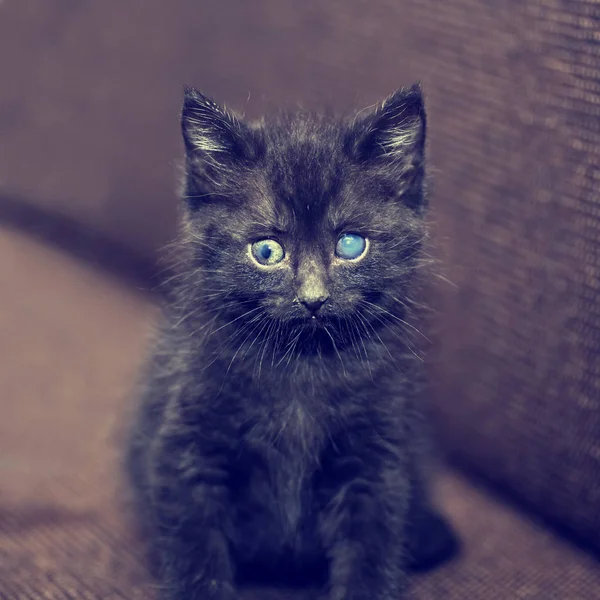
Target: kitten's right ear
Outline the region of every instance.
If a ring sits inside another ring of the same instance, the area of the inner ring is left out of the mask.
[[[422,208],[425,204],[423,189],[425,169],[425,157],[426,117],[422,89],[418,83],[408,88],[402,88],[390,96],[373,111],[365,116],[358,116],[351,127],[347,144],[351,156],[365,166],[381,167],[394,174],[397,187],[396,196],[404,199],[409,206]]]
[[[184,91],[184,101],[181,119],[181,126],[187,154],[189,158],[203,160],[215,166],[230,166],[233,162],[248,160],[255,154],[252,147],[252,133],[248,126],[232,113],[201,93],[191,86],[185,86]]]

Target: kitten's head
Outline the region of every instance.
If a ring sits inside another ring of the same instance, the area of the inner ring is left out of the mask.
[[[396,92],[375,109],[345,119],[301,114],[248,123],[193,89],[186,89],[182,120],[186,151],[185,222],[183,235],[192,251],[190,268],[202,277],[188,282],[188,292],[195,287],[196,300],[245,322],[270,322],[297,332],[303,328],[341,335],[353,325],[375,330],[400,312],[410,292],[411,277],[418,264],[418,251],[424,235],[424,152],[426,124],[421,89],[416,86]]]

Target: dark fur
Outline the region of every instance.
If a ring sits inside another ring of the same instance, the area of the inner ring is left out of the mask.
[[[424,158],[425,118],[420,87],[398,91],[372,113],[351,119],[294,115],[247,125],[194,90],[187,89],[182,121],[187,154],[184,218],[177,247],[179,265],[153,356],[146,369],[142,407],[131,439],[128,466],[139,504],[140,519],[148,531],[164,598],[174,600],[235,597],[236,582],[249,575],[288,582],[294,577],[323,576],[332,600],[399,598],[405,588],[405,568],[437,561],[453,542],[449,529],[428,507],[422,462],[425,445],[419,396],[422,364],[417,355],[411,311],[425,230]],[[259,268],[251,261],[247,245],[262,238],[276,238],[286,249],[286,261],[276,268]],[[333,256],[337,237],[344,232],[357,232],[369,238],[369,251],[359,263],[344,262]],[[302,294],[326,293],[329,297],[314,320],[298,298]]]

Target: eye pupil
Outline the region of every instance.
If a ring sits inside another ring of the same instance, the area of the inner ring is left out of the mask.
[[[366,240],[363,236],[356,234],[344,234],[339,239],[336,248],[336,253],[338,257],[349,260],[357,259],[365,253],[366,249]]]
[[[262,258],[266,260],[270,258],[272,251],[270,247],[266,244],[264,244],[260,250]]]

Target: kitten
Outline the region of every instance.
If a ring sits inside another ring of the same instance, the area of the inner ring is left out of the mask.
[[[138,502],[140,521],[147,527],[164,600],[234,599],[239,581],[249,578],[288,582],[302,577],[324,582],[331,600],[393,599],[403,595],[406,570],[436,563],[455,546],[454,534],[428,503],[423,460],[425,445],[420,394],[422,364],[413,348],[411,307],[425,234],[425,114],[420,86],[399,90],[371,113],[348,119],[300,114],[248,124],[190,87],[186,89],[182,120],[187,162],[183,220],[177,247],[180,270],[165,310],[154,353],[146,368],[140,413],[131,437],[127,464]]]

